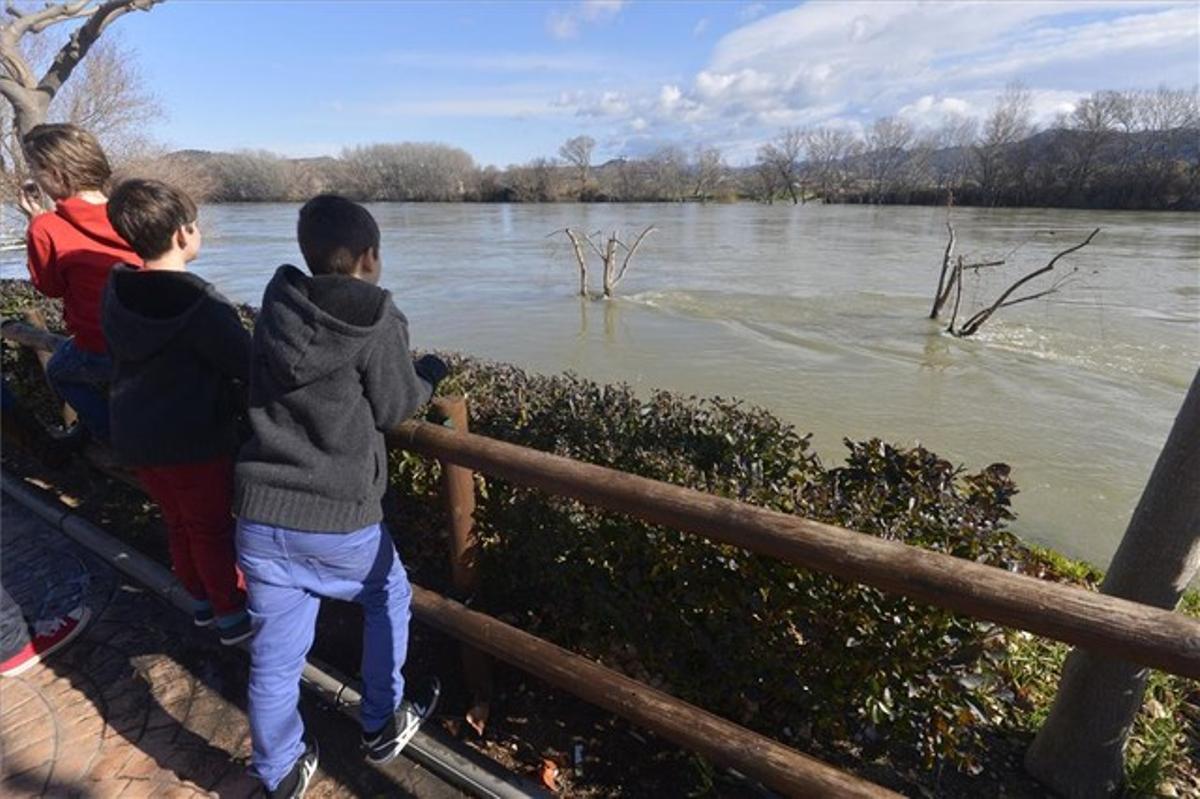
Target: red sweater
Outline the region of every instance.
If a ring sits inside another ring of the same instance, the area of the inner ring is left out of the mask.
[[[100,326],[100,308],[105,284],[112,266],[123,262],[140,269],[142,261],[111,226],[106,214],[106,204],[92,204],[76,196],[57,202],[55,211],[36,215],[30,223],[27,236],[28,269],[33,283],[45,296],[63,299],[65,324],[80,349],[96,353],[108,351]]]

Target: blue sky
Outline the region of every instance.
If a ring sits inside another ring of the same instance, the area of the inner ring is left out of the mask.
[[[126,15],[113,29],[135,53],[139,71],[167,113],[151,133],[171,146],[210,149],[267,149],[290,155],[337,154],[344,146],[381,141],[441,141],[465,148],[482,163],[504,165],[554,153],[564,138],[583,132],[597,139],[599,158],[642,153],[667,142],[716,144],[736,163],[752,157],[756,145],[785,126],[819,124],[855,127],[886,114],[901,114],[918,125],[936,125],[946,114],[981,115],[1007,82],[1021,79],[1033,92],[1038,117],[1048,121],[1080,95],[1103,88],[1189,87],[1200,78],[1200,3],[1191,2],[885,2],[798,3],[586,0],[582,2],[473,3],[170,0],[147,14]]]

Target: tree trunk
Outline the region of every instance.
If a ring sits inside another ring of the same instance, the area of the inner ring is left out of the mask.
[[[22,138],[32,129],[45,121],[51,99],[49,95],[36,90],[21,89],[6,92],[6,97],[11,103],[14,115],[14,126],[17,132],[18,138]]]
[[[1104,593],[1163,608],[1174,608],[1200,567],[1200,437],[1200,371],[1194,379],[1102,585]],[[1132,723],[1142,703],[1148,669],[1129,663],[1100,657],[1078,649],[1067,658],[1054,706],[1025,757],[1026,770],[1042,783],[1066,797],[1108,797],[1120,789],[1123,775],[1123,752]]]
[[[617,237],[615,233],[608,240],[604,253],[604,284],[603,293],[605,298],[612,298],[615,287],[616,269],[615,259],[616,255],[615,249],[617,242]]]

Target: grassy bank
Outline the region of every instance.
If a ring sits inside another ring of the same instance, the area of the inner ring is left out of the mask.
[[[483,590],[474,606],[781,741],[911,794],[969,796],[1037,794],[1020,770],[1019,757],[1050,705],[1067,647],[854,584],[491,479],[478,478]],[[1094,587],[1101,575],[1093,568],[1021,542],[1007,529],[1014,486],[1003,463],[970,474],[925,449],[904,449],[876,440],[847,442],[844,462],[826,465],[810,452],[808,438],[763,409],[720,398],[696,399],[663,392],[644,398],[625,386],[601,385],[569,375],[544,376],[455,354],[445,390],[469,396],[473,430],[482,434],[1047,579]],[[1194,718],[1200,699],[1195,684],[1155,674],[1126,758],[1131,792],[1188,795],[1200,790]],[[398,545],[417,582],[439,590],[446,584],[446,559],[436,464],[396,451],[388,509]],[[608,765],[631,776],[616,788],[585,779],[575,786],[580,794],[633,793],[646,786],[683,785],[686,791],[720,790],[702,762],[676,753],[657,760],[638,744],[604,750]],[[161,553],[161,535],[153,508],[127,493],[113,506],[96,503],[105,526]],[[34,361],[4,345],[4,370],[49,419],[53,414]],[[20,281],[0,286],[4,316],[37,304],[57,324],[57,310]],[[567,706],[540,693],[539,715],[547,722]],[[519,677],[510,674],[508,703],[520,706]],[[1200,617],[1200,598],[1186,599],[1184,611]],[[513,730],[499,721],[487,734],[492,740]],[[530,745],[535,761],[552,743]],[[552,741],[534,731],[523,740]]]

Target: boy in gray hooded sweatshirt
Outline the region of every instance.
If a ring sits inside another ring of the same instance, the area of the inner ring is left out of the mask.
[[[312,277],[289,265],[281,266],[266,288],[252,343],[249,419],[253,434],[238,454],[234,507],[239,565],[244,573],[253,628],[249,698],[253,770],[271,796],[301,797],[317,767],[316,742],[306,737],[298,710],[299,680],[313,636],[321,596],[357,602],[364,607],[362,727],[367,759],[378,764],[393,759],[432,712],[439,691],[436,683],[406,700],[401,667],[406,657],[411,589],[388,532],[380,525],[388,471],[384,434],[406,419],[428,400],[447,368],[433,355],[412,361],[406,320],[393,303],[391,293],[378,287],[380,230],[366,209],[341,197],[322,194],[300,210],[297,239]]]

